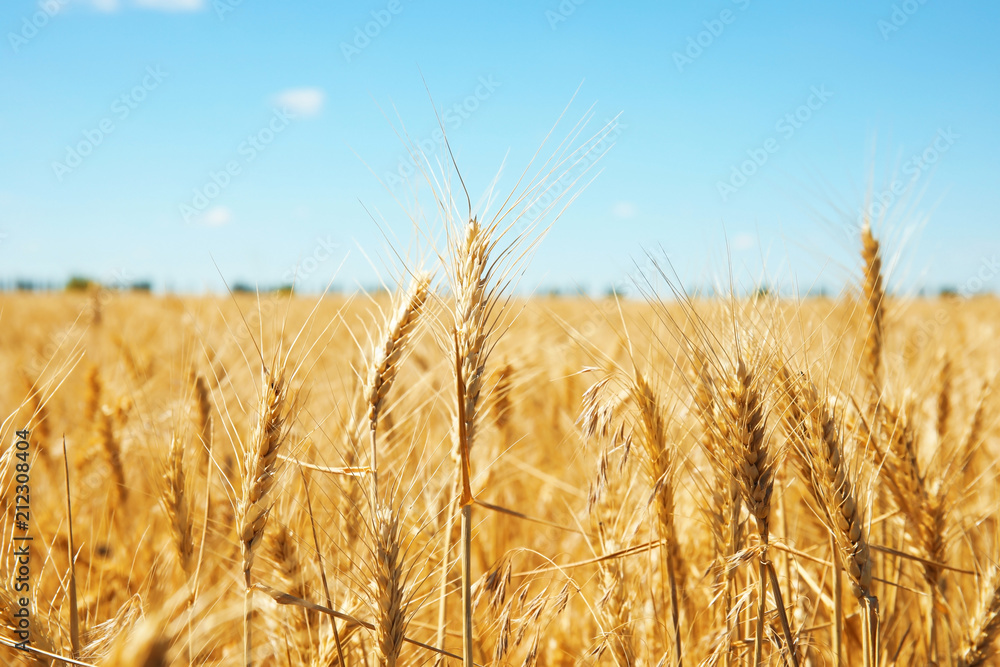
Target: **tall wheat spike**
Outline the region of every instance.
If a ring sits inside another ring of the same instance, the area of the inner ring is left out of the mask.
[[[168,452],[165,478],[164,501],[171,524],[174,542],[182,572],[187,576],[191,573],[193,551],[191,511],[191,496],[188,488],[184,457],[184,450],[180,439],[175,436],[171,440]]]
[[[263,394],[260,400],[252,434],[244,444],[240,459],[240,474],[242,490],[236,508],[236,530],[239,543],[245,588],[244,621],[244,665],[252,665],[252,619],[253,613],[251,572],[255,557],[262,541],[266,524],[272,505],[270,494],[274,486],[279,461],[278,454],[288,436],[288,417],[289,403],[283,365],[270,370],[264,369],[262,373]]]
[[[710,501],[707,505],[708,511],[708,523],[712,532],[714,551],[713,571],[716,586],[720,588],[721,596],[717,617],[726,627],[724,645],[719,648],[724,666],[728,666],[731,656],[730,644],[734,633],[732,609],[733,603],[735,569],[728,566],[728,561],[743,548],[743,523],[739,520],[742,504],[739,487],[731,468],[731,464],[723,449],[726,443],[717,396],[718,389],[705,354],[696,348],[691,351],[695,368],[693,396],[695,409],[701,428],[701,443],[713,465],[715,483],[710,493]]]
[[[367,366],[367,373],[363,391],[364,404],[370,438],[372,511],[379,506],[377,495],[377,460],[376,431],[383,404],[397,374],[399,365],[405,353],[409,339],[416,326],[420,314],[428,295],[430,275],[426,273],[418,273],[412,280],[407,291],[395,306],[371,352]]]
[[[863,659],[865,667],[877,667],[879,653],[879,632],[878,599],[872,594],[873,562],[866,535],[863,503],[844,457],[843,440],[836,416],[820,397],[815,386],[803,375],[793,379],[786,366],[782,366],[782,384],[788,403],[783,413],[790,437],[807,468],[806,474],[810,489],[824,515],[850,582],[853,595],[857,598],[862,616]]]
[[[873,416],[882,398],[883,392],[883,360],[885,293],[882,272],[882,259],[879,241],[873,236],[870,224],[867,219],[861,229],[862,257],[864,263],[863,284],[863,295],[865,302],[865,325],[864,362],[863,366],[869,389],[869,414]]]
[[[460,493],[452,493],[461,511],[463,631],[463,660],[466,667],[471,667],[473,663],[471,572],[471,512],[472,506],[470,453],[476,436],[479,402],[488,354],[487,340],[490,330],[490,294],[488,290],[489,267],[490,229],[482,226],[476,218],[471,218],[465,226],[461,239],[455,243],[451,262],[452,286],[454,293],[453,364],[455,375],[457,400],[453,438],[452,455],[458,466],[454,489]],[[439,642],[443,640],[444,619],[446,614],[446,592],[443,586],[439,616]],[[442,570],[442,584],[446,584],[449,543],[446,539]]]
[[[683,588],[683,582],[678,581],[683,566],[674,523],[675,495],[676,452],[668,442],[661,401],[644,374],[636,367],[631,388],[640,417],[641,435],[638,439],[643,447],[650,479],[654,491],[657,525],[660,538],[665,544],[663,551],[668,581],[669,603],[676,665],[681,666],[683,662],[682,636],[679,616],[678,587]]]
[[[773,568],[768,559],[768,551],[770,531],[771,499],[777,462],[766,428],[766,413],[763,396],[765,385],[761,369],[755,365],[748,366],[742,352],[738,350],[735,370],[727,377],[724,390],[725,402],[722,421],[725,440],[728,445],[724,449],[742,497],[743,504],[754,519],[760,543],[758,570],[758,607],[754,645],[754,665],[763,665],[764,624],[766,611],[767,584],[769,577],[776,583]],[[781,600],[780,590],[775,584],[773,592],[778,604],[778,612],[788,644],[786,649],[793,665],[797,664],[796,652]]]
[[[399,296],[376,341],[368,359],[367,374],[362,393],[370,440],[371,485],[370,490],[370,532],[374,539],[373,552],[375,561],[373,567],[372,595],[375,601],[376,629],[375,656],[380,667],[395,667],[403,642],[406,620],[403,586],[403,561],[400,542],[400,519],[392,504],[380,499],[378,493],[378,453],[377,430],[385,399],[394,381],[428,296],[431,277],[429,273],[421,272],[413,276],[407,291]]]
[[[373,568],[375,572],[372,592],[376,608],[375,653],[379,667],[394,667],[398,664],[400,652],[403,645],[407,611],[405,602],[403,576],[403,557],[401,552],[400,529],[398,515],[391,505],[384,505],[376,511],[372,528],[375,540]]]

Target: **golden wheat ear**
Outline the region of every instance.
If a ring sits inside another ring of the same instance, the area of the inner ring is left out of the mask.
[[[186,576],[191,574],[193,551],[192,501],[182,443],[181,439],[175,436],[171,440],[167,456],[167,464],[164,478],[163,501],[171,525],[173,541],[178,557],[181,570]]]
[[[865,315],[865,332],[863,362],[864,373],[868,384],[869,406],[869,415],[872,419],[883,397],[884,355],[884,340],[886,297],[882,272],[882,254],[879,241],[873,235],[870,224],[867,219],[861,230],[863,273],[862,283]]]
[[[378,493],[378,463],[377,430],[380,415],[383,411],[384,403],[397,375],[429,294],[431,275],[421,271],[413,277],[407,290],[396,297],[392,310],[374,340],[373,347],[368,356],[367,367],[362,393],[363,405],[370,443],[370,466],[371,500],[373,511],[379,506]],[[355,418],[352,428],[359,432],[354,436],[359,443],[362,422]]]
[[[868,543],[864,501],[846,458],[842,427],[832,409],[820,395],[814,384],[802,373],[795,375],[783,364],[778,375],[784,403],[782,413],[787,434],[804,466],[803,474],[823,516],[835,547],[833,577],[841,578],[837,563],[842,563],[849,579],[852,593],[857,598],[862,618],[863,659],[866,667],[876,667],[879,654],[878,643],[879,632],[878,603],[872,589],[874,563]],[[834,651],[838,661],[841,651],[839,630],[843,621],[840,599],[834,599]]]
[[[241,559],[241,569],[245,585],[244,624],[244,664],[252,665],[252,566],[264,536],[265,527],[273,504],[271,494],[275,484],[279,461],[278,455],[288,437],[290,400],[286,383],[284,366],[279,363],[276,368],[262,370],[262,392],[251,436],[244,442],[240,458],[241,493],[238,499],[235,515],[236,529]]]
[[[981,583],[981,593],[976,613],[970,620],[964,640],[956,657],[956,664],[960,667],[980,667],[990,664],[998,655],[996,644],[997,635],[1000,634],[1000,567],[993,565],[989,577]]]
[[[390,505],[384,505],[376,510],[373,518],[374,552],[375,561],[372,566],[375,573],[372,588],[376,614],[375,649],[376,659],[379,667],[393,667],[397,665],[405,636],[407,612],[403,578],[404,563],[401,547],[399,516]]]
[[[431,275],[425,272],[419,272],[412,279],[406,291],[397,297],[392,311],[386,320],[379,335],[375,340],[367,365],[367,372],[363,390],[368,419],[372,427],[376,424],[385,399],[395,379],[429,294]]]

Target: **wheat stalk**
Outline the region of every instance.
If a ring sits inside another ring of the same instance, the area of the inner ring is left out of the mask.
[[[742,549],[743,537],[743,523],[739,520],[742,505],[739,487],[731,468],[731,464],[723,449],[726,445],[720,410],[716,396],[718,389],[706,356],[701,350],[696,348],[691,351],[695,369],[693,388],[694,408],[701,426],[701,443],[712,463],[716,482],[710,492],[710,501],[706,505],[713,541],[715,562],[713,567],[716,585],[721,587],[722,602],[716,617],[726,624],[725,645],[720,648],[724,665],[728,666],[730,658],[730,645],[734,633],[732,609],[735,568],[728,567],[727,562]]]
[[[379,417],[386,397],[394,381],[411,335],[416,326],[421,311],[427,298],[430,281],[430,274],[420,273],[414,276],[406,293],[399,301],[384,325],[382,333],[370,355],[363,394],[370,439],[371,499],[373,511],[379,506],[377,476],[378,472],[376,435]]]
[[[820,398],[816,387],[803,376],[793,381],[786,367],[782,365],[782,384],[788,403],[783,415],[789,434],[801,457],[806,463],[809,487],[825,517],[827,526],[838,550],[839,561],[843,563],[851,584],[851,589],[860,606],[863,620],[863,653],[865,667],[877,667],[879,654],[878,641],[879,635],[878,600],[872,593],[873,562],[866,535],[862,502],[845,460],[841,432],[835,415]],[[841,624],[840,611],[836,610],[835,625]],[[839,658],[840,646],[835,641],[835,649]]]
[[[684,572],[674,522],[675,498],[675,462],[676,452],[668,445],[662,407],[659,399],[644,374],[635,367],[631,391],[639,413],[642,436],[640,440],[645,453],[650,480],[653,486],[658,530],[660,539],[664,541],[664,556],[668,581],[670,609],[676,664],[683,665],[683,653],[678,600],[678,587],[683,588],[683,582],[678,583],[678,572]]]
[[[379,667],[393,667],[397,665],[405,634],[406,624],[406,606],[404,596],[403,569],[403,559],[401,551],[399,518],[395,510],[389,504],[376,509],[372,528],[375,540],[373,569],[375,573],[372,589],[376,614],[375,654]]]
[[[210,394],[205,377],[192,371],[189,378],[194,394],[194,424],[197,441],[198,462],[202,465],[207,465],[212,446],[213,425],[212,420]]]
[[[175,436],[171,440],[168,452],[163,497],[168,517],[170,521],[175,548],[177,552],[181,569],[186,574],[190,574],[191,562],[193,551],[191,511],[192,501],[188,487],[184,459],[184,451],[180,439]]]
[[[84,420],[86,424],[91,424],[98,414],[101,403],[102,386],[99,366],[96,364],[91,364],[88,368],[86,377],[84,403]]]
[[[725,405],[723,409],[722,430],[727,445],[724,452],[741,493],[743,504],[754,519],[760,543],[758,570],[758,606],[756,628],[754,639],[754,665],[763,665],[764,622],[766,610],[766,599],[770,565],[767,556],[769,540],[769,527],[776,462],[766,430],[766,413],[762,396],[763,382],[757,369],[746,364],[741,353],[737,353],[735,371],[729,374],[724,385]],[[780,591],[775,585],[774,594],[778,602],[778,612],[789,644],[786,648],[794,664],[798,664],[780,597]]]
[[[104,405],[101,410],[98,423],[98,441],[106,458],[112,474],[114,492],[116,503],[125,504],[128,499],[128,490],[125,479],[125,471],[122,459],[121,443],[115,432],[114,423],[114,412],[110,406]]]
[[[271,370],[263,369],[263,394],[259,403],[253,431],[250,438],[245,442],[240,459],[240,472],[242,491],[235,511],[236,531],[238,537],[245,588],[244,621],[244,665],[252,665],[252,617],[253,613],[251,572],[254,560],[264,535],[264,531],[272,504],[269,495],[274,486],[278,463],[278,453],[288,437],[288,398],[283,366]]]
[[[864,264],[863,291],[865,302],[866,328],[864,348],[864,370],[869,389],[869,415],[874,415],[883,395],[883,357],[885,294],[882,273],[882,261],[879,241],[872,234],[870,223],[866,220],[861,230],[862,250],[862,257]]]
[[[471,511],[472,505],[470,452],[475,441],[479,403],[488,352],[487,340],[490,330],[490,294],[487,289],[490,240],[490,229],[482,227],[476,218],[471,218],[466,225],[461,241],[455,244],[451,265],[454,296],[453,361],[457,396],[453,437],[452,455],[459,466],[452,495],[461,511],[463,630],[463,661],[466,667],[472,667],[473,659],[471,572]],[[443,649],[449,541],[446,537],[442,568],[442,586],[439,610],[439,646]],[[445,526],[451,526],[450,516]]]

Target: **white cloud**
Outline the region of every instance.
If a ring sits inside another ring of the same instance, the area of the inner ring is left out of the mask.
[[[612,209],[612,215],[617,218],[622,219],[626,219],[634,217],[637,212],[636,206],[632,202],[624,201],[620,201],[615,204]]]
[[[313,116],[319,113],[324,103],[325,94],[320,88],[312,87],[289,89],[281,92],[274,96],[274,103],[278,106],[283,107],[295,114],[303,116]]]
[[[216,227],[228,224],[232,218],[232,212],[228,207],[222,206],[216,206],[207,210],[201,218],[202,225]]]

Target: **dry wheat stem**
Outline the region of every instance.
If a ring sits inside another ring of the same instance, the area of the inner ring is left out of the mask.
[[[726,389],[727,402],[723,427],[729,445],[725,450],[740,488],[744,504],[755,521],[761,546],[758,571],[758,601],[757,624],[754,640],[754,664],[761,665],[763,661],[763,633],[767,586],[767,550],[775,465],[766,430],[766,419],[758,374],[754,369],[748,368],[742,357],[738,357],[735,371],[728,379]],[[794,647],[789,646],[789,652],[794,656]]]
[[[471,572],[471,515],[472,505],[470,452],[475,440],[481,391],[489,349],[487,342],[491,327],[490,319],[494,295],[488,290],[489,268],[489,252],[493,242],[490,237],[491,227],[483,228],[476,218],[471,218],[465,226],[461,240],[456,242],[451,267],[454,296],[454,328],[452,332],[457,401],[455,416],[453,455],[458,465],[458,477],[461,486],[458,502],[461,513],[462,552],[463,660],[466,667],[471,667],[473,659]],[[442,568],[447,567],[448,554],[444,553]],[[442,592],[441,614],[444,615],[445,598]]]
[[[666,545],[663,552],[668,578],[669,602],[676,664],[680,667],[683,663],[682,637],[679,617],[677,572],[683,570],[674,524],[674,458],[676,454],[668,444],[662,406],[658,397],[642,372],[636,367],[631,390],[638,409],[642,426],[642,441],[654,491],[659,535]]]
[[[251,573],[253,562],[264,535],[264,530],[271,507],[270,493],[273,488],[277,471],[278,453],[288,436],[288,400],[283,366],[276,369],[263,371],[263,395],[260,401],[252,434],[244,446],[240,461],[240,471],[242,483],[242,493],[236,508],[236,523],[245,585],[244,608],[244,665],[252,665],[252,624],[253,606],[252,602]]]
[[[270,597],[277,603],[283,605],[294,605],[317,611],[346,622],[357,627],[362,627],[375,632],[377,627],[371,623],[358,619],[351,615],[301,599],[258,582],[253,584],[253,588],[262,592]],[[445,651],[403,635],[402,641],[440,655],[461,661],[461,656]]]
[[[836,564],[842,560],[851,584],[851,589],[863,611],[876,602],[871,590],[873,562],[865,530],[863,505],[845,458],[841,431],[836,416],[821,398],[815,386],[802,373],[794,380],[786,366],[782,366],[779,375],[785,400],[784,419],[788,433],[800,456],[806,463],[806,475],[810,489],[826,519],[826,523],[838,553],[834,558],[835,598],[839,608],[839,569]],[[834,629],[839,630],[841,619],[840,611],[835,609]],[[877,634],[870,631],[863,634],[863,640],[872,638]],[[875,647],[869,647],[867,654],[876,655]],[[839,643],[835,641],[835,651],[839,654]],[[873,623],[878,621],[877,616],[867,620]]]
[[[739,519],[741,508],[739,485],[732,470],[732,464],[723,451],[725,439],[716,397],[716,386],[705,354],[696,348],[691,351],[695,365],[694,405],[702,430],[701,444],[709,455],[715,471],[716,484],[712,487],[708,522],[712,532],[715,559],[713,567],[716,586],[721,587],[721,601],[717,616],[726,626],[724,645],[721,649],[724,667],[728,667],[730,656],[730,646],[734,631],[732,609],[735,570],[726,566],[727,561],[742,549],[743,527]]]

